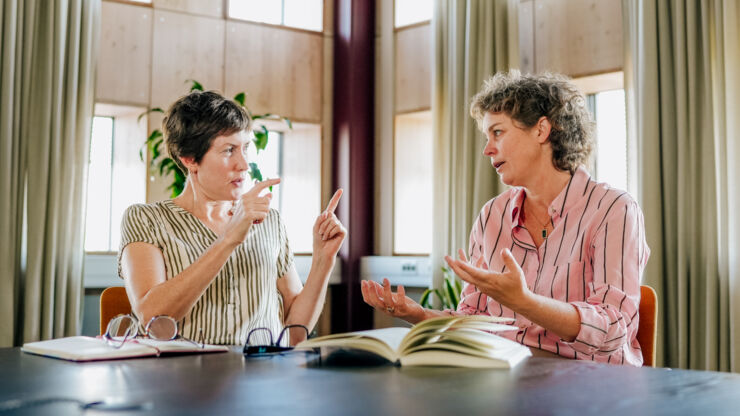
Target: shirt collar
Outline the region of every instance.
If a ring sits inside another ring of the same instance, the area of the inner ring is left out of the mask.
[[[549,207],[549,215],[556,221],[563,217],[568,211],[572,207],[576,204],[579,199],[576,195],[586,187],[591,178],[589,174],[583,166],[579,166],[565,187],[552,202]],[[518,187],[514,192],[510,206],[509,211],[512,229],[520,225],[520,221],[523,221],[522,215],[524,201],[526,197],[525,188]]]

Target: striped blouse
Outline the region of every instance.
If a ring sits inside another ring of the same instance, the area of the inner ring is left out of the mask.
[[[285,227],[277,210],[272,210],[262,223],[252,226],[245,241],[236,248],[210,285],[188,314],[179,322],[180,334],[196,341],[202,328],[205,343],[218,344],[244,344],[249,330],[261,327],[269,328],[276,339],[283,326],[283,310],[282,297],[277,287],[277,279],[287,274],[293,263],[293,255],[290,249]],[[171,199],[155,203],[131,205],[124,213],[121,228],[121,241],[118,260],[118,270],[120,278],[125,278],[121,272],[121,254],[125,246],[134,242],[144,242],[154,245],[163,252],[167,280],[176,276],[198,259],[219,237],[191,213],[175,204]],[[249,343],[266,343],[270,339],[266,331],[256,331]]]
[[[628,193],[594,181],[584,168],[579,167],[563,190],[550,205],[549,211],[554,229],[539,248],[535,246],[521,215],[526,194],[523,188],[511,188],[485,204],[475,222],[470,236],[469,255],[474,265],[481,256],[488,270],[504,271],[500,250],[509,248],[524,272],[529,289],[534,293],[570,303],[578,310],[581,322],[580,330],[574,342],[567,342],[483,294],[473,285],[465,285],[457,311],[466,314],[485,314],[515,318],[515,324],[521,330],[501,334],[523,344],[555,353],[564,357],[640,366],[643,360],[639,344],[636,339],[641,276],[649,256],[649,251],[645,238],[643,216],[638,204]]]

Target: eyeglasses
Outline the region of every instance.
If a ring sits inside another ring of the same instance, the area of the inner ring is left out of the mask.
[[[263,327],[252,329],[248,334],[243,350],[243,354],[250,356],[257,356],[277,354],[293,350],[293,347],[289,346],[280,346],[281,342],[287,330],[294,328],[302,328],[306,333],[306,339],[309,335],[309,332],[306,326],[298,324],[294,324],[283,327],[278,337],[277,342],[273,342],[273,336],[272,332],[269,328]],[[266,345],[250,345],[250,339],[253,334],[260,331],[265,331],[268,333],[270,342]]]
[[[193,341],[178,334],[178,324],[172,317],[165,315],[159,315],[151,318],[145,327],[143,335],[151,339],[165,341],[180,339],[191,343],[200,348],[204,348],[202,327],[199,331],[199,342]],[[134,339],[139,333],[139,321],[133,316],[129,314],[115,316],[109,322],[105,333],[103,336],[104,341],[110,346],[117,349],[122,347],[127,340]]]

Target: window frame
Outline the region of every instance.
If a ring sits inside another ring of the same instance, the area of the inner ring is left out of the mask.
[[[320,33],[322,34],[326,32],[327,8],[327,0],[321,0],[322,9],[321,30],[315,30],[297,27],[284,24],[285,8],[285,1],[281,0],[281,24],[263,22],[236,17],[232,17],[230,14],[230,5],[232,0],[226,0],[224,11],[224,17],[226,21],[246,23],[268,27],[290,30],[304,33],[315,34]]]

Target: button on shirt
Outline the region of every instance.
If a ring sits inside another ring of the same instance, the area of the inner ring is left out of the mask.
[[[640,280],[649,256],[642,213],[637,203],[628,193],[594,181],[584,168],[579,167],[567,185],[549,207],[553,229],[538,249],[524,225],[522,211],[526,196],[524,188],[511,188],[485,204],[476,220],[470,235],[469,257],[474,265],[483,256],[485,268],[499,272],[505,271],[500,251],[508,247],[524,272],[529,289],[534,293],[573,304],[580,313],[581,329],[573,342],[567,342],[480,292],[475,285],[465,284],[457,311],[466,314],[485,314],[514,318],[519,330],[499,334],[523,344],[555,353],[564,357],[638,366],[642,365],[642,355],[636,337],[639,322]]]

